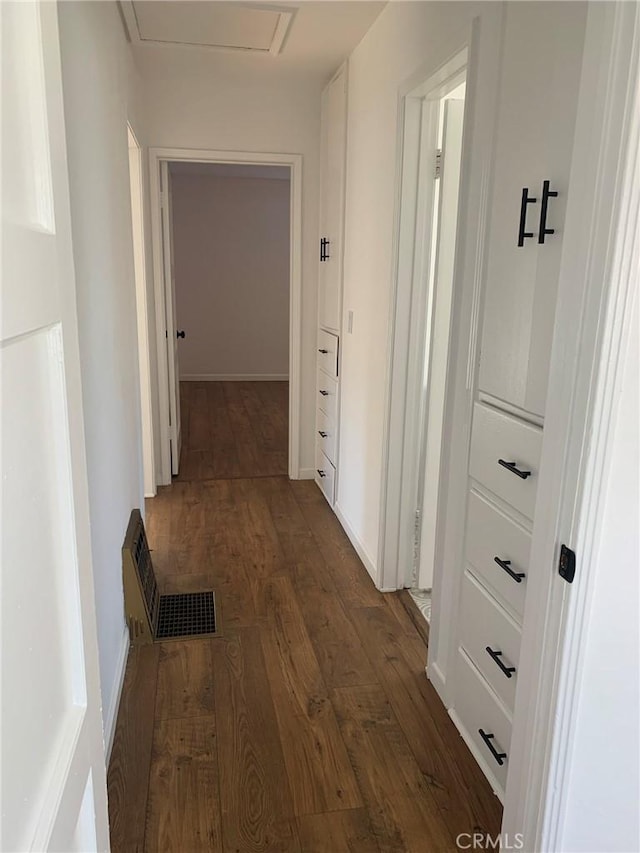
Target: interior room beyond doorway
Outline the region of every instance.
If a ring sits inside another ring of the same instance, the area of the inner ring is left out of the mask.
[[[172,250],[180,398],[181,446],[178,480],[189,480],[284,475],[288,473],[289,385],[290,190],[290,169],[285,166],[176,162],[169,165],[171,202]]]

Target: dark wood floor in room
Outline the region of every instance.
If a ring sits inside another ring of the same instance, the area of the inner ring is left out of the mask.
[[[285,475],[288,471],[288,381],[259,382],[180,382],[182,437],[182,448],[179,481]]]
[[[215,639],[164,643],[130,651],[108,777],[112,851],[248,853],[259,851],[301,851],[305,853],[383,853],[453,851],[459,832],[499,832],[501,808],[425,676],[426,646],[398,596],[379,594],[314,482],[292,482],[283,476],[175,482],[147,504],[147,531],[163,593],[215,588],[223,634]]]

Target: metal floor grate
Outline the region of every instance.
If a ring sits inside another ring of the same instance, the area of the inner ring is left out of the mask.
[[[170,639],[182,637],[215,634],[216,628],[215,597],[213,591],[204,591],[196,593],[168,594],[160,595],[158,620],[155,635],[156,640]]]

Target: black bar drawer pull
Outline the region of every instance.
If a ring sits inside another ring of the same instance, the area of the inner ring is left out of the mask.
[[[321,430],[319,430],[319,435],[323,438],[327,438],[328,434],[325,432]]]
[[[490,646],[486,646],[486,651],[492,659],[497,665],[507,678],[511,678],[516,671],[515,667],[505,665],[501,658],[503,652],[492,650]]]
[[[329,394],[330,393],[326,390],[322,390],[322,389],[318,392],[323,396],[328,396]]]
[[[507,754],[503,752],[498,752],[491,741],[496,738],[493,733],[485,733],[482,729],[478,729],[479,733],[498,765],[503,766],[505,762],[503,761],[507,758]]]
[[[522,191],[521,207],[519,228],[518,247],[524,246],[524,240],[527,238],[533,238],[534,234],[526,231],[526,225],[527,205],[536,203],[538,199],[528,196],[529,189],[525,187]]]
[[[551,197],[557,197],[559,192],[550,190],[550,181],[546,179],[543,183],[541,206],[540,225],[538,237],[538,244],[544,244],[546,235],[551,235],[555,233],[555,229],[546,227],[548,208],[548,199]]]
[[[511,560],[503,560],[496,556],[494,560],[510,577],[518,583],[521,583],[526,576],[524,573],[520,573],[514,572],[511,568]]]
[[[329,351],[328,350],[323,348],[319,348],[318,351],[319,353],[324,354],[328,354]]]
[[[532,471],[524,471],[519,469],[516,462],[508,462],[502,459],[498,459],[498,464],[515,474],[517,476],[522,479],[527,479],[531,475]]]
[[[319,476],[322,478],[326,477],[326,472],[320,469],[316,469]]]

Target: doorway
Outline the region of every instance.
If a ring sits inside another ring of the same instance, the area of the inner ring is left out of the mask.
[[[168,484],[172,477],[191,480],[288,474],[294,480],[298,475],[300,278],[300,156],[292,155],[231,154],[223,152],[190,152],[152,149],[152,216],[158,340],[161,453],[160,483]]]
[[[410,88],[404,98],[401,188],[398,233],[398,259],[388,436],[386,493],[383,508],[384,518],[383,563],[385,574],[395,576],[395,588],[407,588],[426,620],[430,621],[431,591],[437,549],[444,421],[451,329],[465,103],[467,54],[464,50],[429,78]]]

